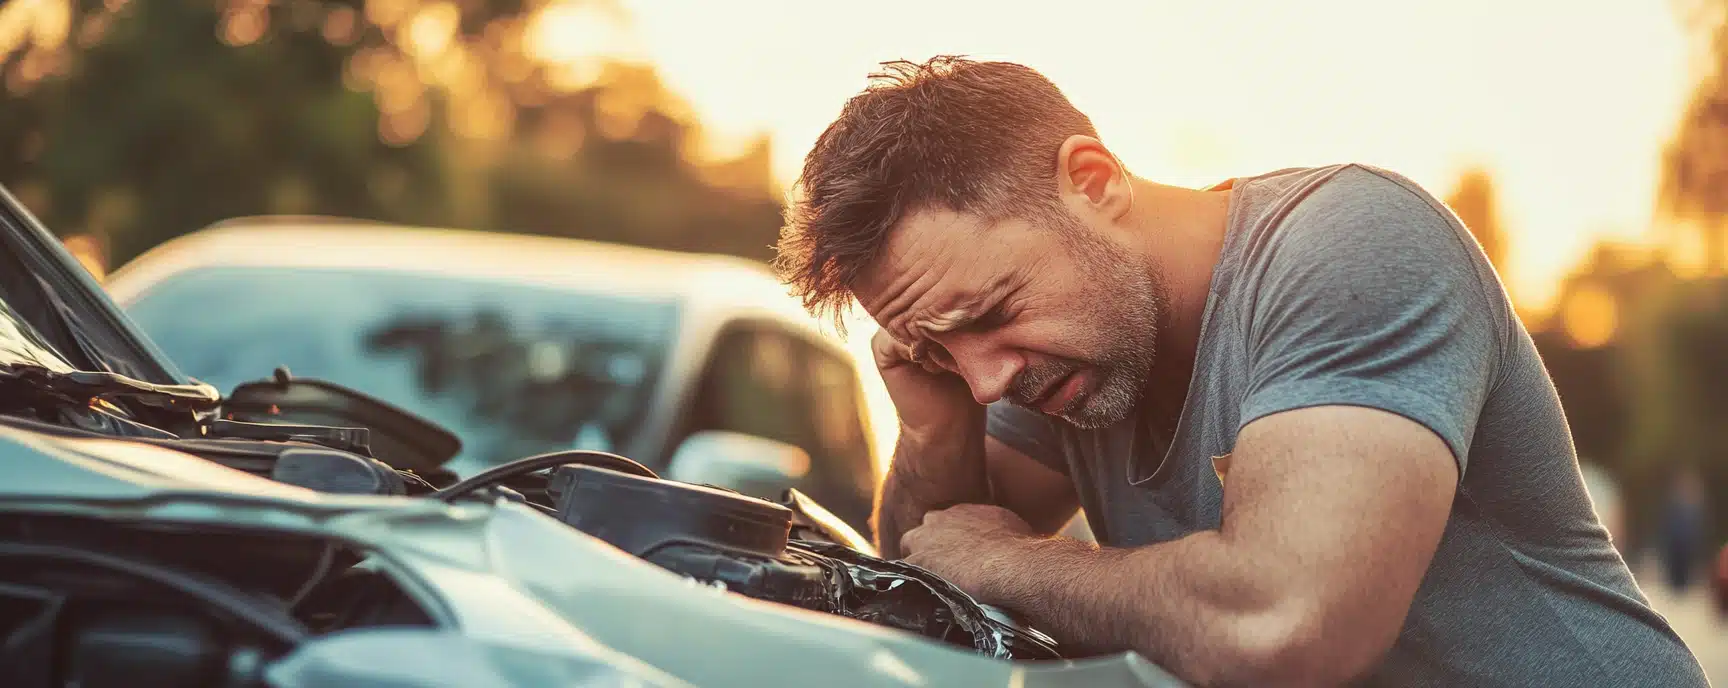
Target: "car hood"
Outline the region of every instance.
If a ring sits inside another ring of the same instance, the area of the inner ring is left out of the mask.
[[[441,629],[369,629],[322,635],[272,665],[267,674],[278,686],[448,684],[455,677],[471,688],[565,684],[590,681],[656,686],[724,685],[923,686],[1180,685],[1168,675],[1133,653],[1081,661],[1016,664],[995,660],[884,627],[751,599],[695,583],[637,558],[520,504],[447,504],[433,500],[331,495],[279,484],[166,448],[115,439],[61,438],[0,426],[0,513],[34,513],[314,535],[341,540],[366,550],[439,623]],[[415,662],[379,662],[379,656],[421,657]]]
[[[8,275],[8,284],[25,285],[35,292],[29,300],[6,307],[8,322],[0,322],[0,364],[35,363],[30,358],[39,358],[42,351],[16,352],[16,343],[32,329],[38,330],[34,343],[60,361],[85,359],[81,369],[116,374],[158,385],[183,385],[191,383],[118,308],[93,277],[50,232],[5,188],[0,186],[0,252],[6,253],[8,270],[22,269],[25,274]],[[70,330],[79,351],[57,351],[40,337],[40,332],[62,327]],[[35,324],[16,333],[18,322]],[[45,326],[51,320],[56,327]]]

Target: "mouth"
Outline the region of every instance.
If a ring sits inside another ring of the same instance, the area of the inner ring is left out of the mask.
[[[1032,405],[1047,414],[1053,415],[1059,413],[1070,405],[1082,392],[1086,385],[1086,376],[1082,370],[1077,369],[1053,382],[1039,394]]]

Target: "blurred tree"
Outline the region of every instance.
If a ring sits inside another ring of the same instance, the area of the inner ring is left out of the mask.
[[[191,0],[19,0],[0,9],[0,78],[8,92],[0,114],[0,179],[57,231],[101,237],[118,263],[166,239],[232,216],[289,213],[341,215],[412,224],[526,231],[767,258],[779,222],[778,197],[765,164],[765,143],[738,161],[706,160],[700,127],[651,69],[608,59],[624,21],[616,5],[606,0]]]
[[[1563,286],[1555,314],[1531,330],[1565,408],[1580,458],[1600,463],[1621,484],[1626,510],[1628,547],[1635,547],[1652,533],[1676,471],[1696,466],[1718,504],[1712,511],[1717,542],[1728,532],[1728,485],[1728,424],[1728,361],[1719,352],[1728,349],[1728,278],[1685,279],[1676,274],[1664,252],[1601,243]]]
[[[1635,290],[1623,289],[1618,303],[1638,305],[1628,311],[1614,364],[1627,402],[1629,423],[1619,462],[1625,480],[1630,481],[1634,519],[1646,531],[1655,525],[1649,521],[1666,498],[1671,476],[1684,467],[1697,466],[1714,500],[1715,543],[1728,528],[1728,444],[1728,367],[1720,353],[1728,348],[1728,281],[1721,276],[1728,262],[1728,0],[1676,0],[1683,23],[1703,38],[1698,82],[1664,154],[1658,196],[1659,226],[1665,230],[1669,250],[1684,257],[1700,256],[1705,277],[1683,281],[1666,268],[1645,271]]]
[[[1507,250],[1505,233],[1501,225],[1494,182],[1490,174],[1482,168],[1473,168],[1463,173],[1445,202],[1464,223],[1481,245],[1488,258],[1504,281],[1508,266],[1506,259]]]
[[[24,200],[55,230],[108,237],[117,262],[162,240],[229,216],[275,212],[314,212],[416,221],[435,220],[443,211],[441,172],[432,145],[390,146],[376,136],[380,117],[369,96],[344,88],[341,77],[346,48],[332,44],[299,5],[253,6],[224,11],[215,2],[64,3],[63,39],[52,32],[13,52],[3,65],[8,95],[0,114],[0,182],[19,189]],[[334,7],[327,13],[355,15],[354,7]]]
[[[1703,73],[1678,123],[1676,132],[1665,152],[1658,198],[1660,210],[1674,222],[1673,226],[1695,233],[1706,271],[1714,275],[1722,271],[1728,247],[1728,3],[1723,0],[1680,0],[1679,5],[1685,24],[1707,38],[1708,48],[1702,61]],[[1671,236],[1670,240],[1680,240],[1682,236]]]

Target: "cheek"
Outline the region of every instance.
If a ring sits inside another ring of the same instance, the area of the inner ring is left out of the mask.
[[[1023,352],[1031,359],[1048,358],[1075,360],[1087,360],[1091,353],[1089,343],[1095,341],[1100,328],[1108,325],[1089,321],[1084,312],[1075,310],[1065,313],[1028,313],[1003,327],[994,333],[1001,346]]]

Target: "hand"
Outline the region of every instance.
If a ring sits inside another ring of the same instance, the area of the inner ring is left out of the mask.
[[[966,429],[982,429],[983,407],[974,400],[964,379],[929,360],[915,361],[910,348],[895,339],[885,330],[879,330],[872,339],[873,356],[900,419],[903,432],[925,438]]]
[[[905,533],[900,542],[905,561],[932,571],[982,602],[999,604],[1003,601],[993,579],[1005,572],[1011,572],[1026,550],[1037,538],[1031,526],[1011,511],[994,505],[960,504],[947,509],[926,513],[922,525]]]

